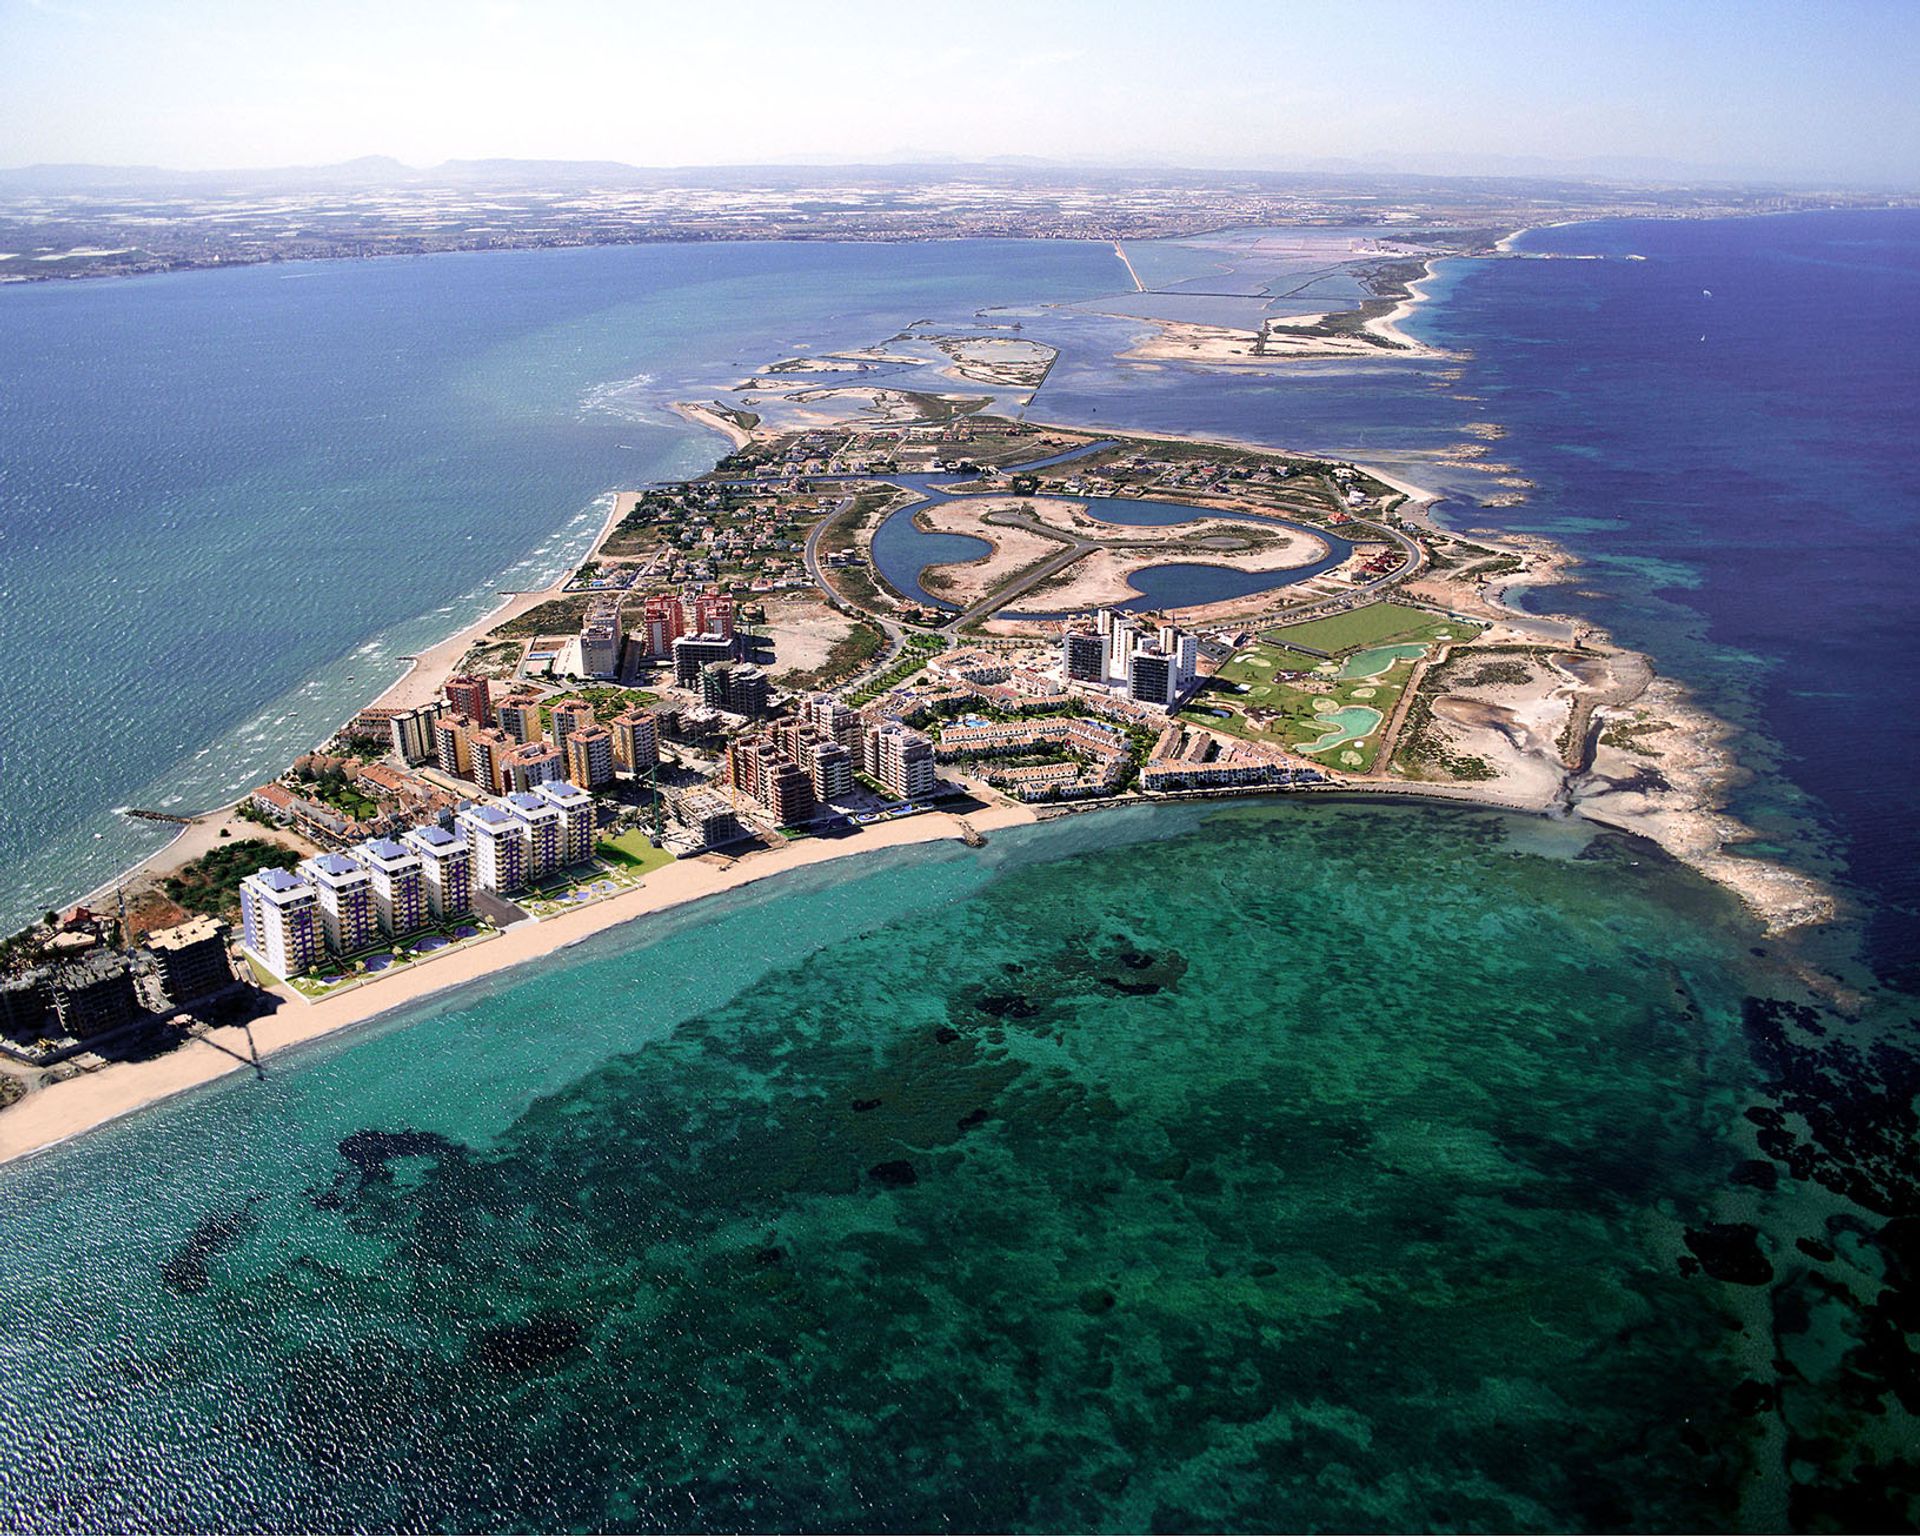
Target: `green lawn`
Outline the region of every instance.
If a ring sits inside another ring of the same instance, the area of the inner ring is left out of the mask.
[[[1392,602],[1379,602],[1360,608],[1268,631],[1262,639],[1287,644],[1296,644],[1333,655],[1390,642],[1470,638],[1480,631],[1476,625],[1448,620],[1427,611]]]
[[[601,839],[596,846],[596,861],[562,870],[515,895],[513,901],[524,911],[542,920],[629,891],[641,884],[646,873],[674,861],[670,853],[652,848],[642,833],[632,832],[613,840]]]
[[[1300,752],[1336,770],[1366,772],[1372,768],[1385,724],[1390,720],[1416,660],[1412,655],[1397,657],[1375,676],[1342,678],[1339,665],[1313,662],[1309,658],[1260,642],[1234,655],[1181,714],[1184,719],[1222,732]],[[1328,744],[1316,751],[1306,751],[1322,741]],[[1373,711],[1377,721],[1358,711]]]
[[[629,874],[639,876],[674,862],[674,855],[667,850],[654,848],[645,833],[636,829],[621,834],[616,837],[599,839],[595,851],[604,862]]]

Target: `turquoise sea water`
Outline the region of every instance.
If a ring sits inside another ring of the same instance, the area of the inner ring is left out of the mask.
[[[0,809],[24,857],[89,856],[88,829],[47,820],[49,753],[91,724],[58,712],[71,633],[100,658],[120,780],[75,788],[104,806],[179,782],[249,653],[185,626],[209,613],[246,640],[262,612],[195,604],[203,588],[297,596],[289,689],[329,723],[367,691],[343,677],[429,636],[539,542],[556,561],[598,489],[706,453],[658,404],[777,355],[872,342],[905,320],[1004,299],[1064,348],[1036,416],[1234,434],[1424,466],[1457,491],[1456,520],[1545,527],[1588,560],[1562,604],[1597,614],[1742,726],[1743,806],[1785,856],[1844,877],[1848,923],[1777,945],[1726,898],[1645,848],[1574,825],[1434,806],[1289,803],[1131,811],[826,867],[625,930],[152,1110],[0,1174],[0,1523],[29,1529],[446,1528],[1910,1528],[1920,1516],[1912,1285],[1920,1271],[1910,818],[1900,812],[1914,613],[1895,550],[1916,512],[1898,472],[1912,363],[1848,317],[1915,304],[1920,226],[1898,220],[1602,227],[1535,238],[1647,253],[1646,263],[1514,262],[1448,269],[1419,324],[1463,358],[1254,375],[1114,363],[1138,323],[1037,306],[1112,284],[1108,250],[963,247],[576,253],[276,270],[0,295],[1,358],[39,392],[0,391],[10,682]],[[1422,458],[1485,418],[1541,492],[1518,512],[1472,508],[1473,475]],[[234,736],[267,767],[313,723],[258,693]],[[41,509],[91,538],[84,560],[16,559]],[[1753,298],[1718,321],[1731,362],[1695,339],[1700,287]],[[201,564],[145,592],[136,578],[185,536]],[[252,478],[222,458],[237,421],[275,467]],[[468,531],[481,548],[443,592],[426,584]],[[1842,360],[1813,369],[1822,316],[1841,316]],[[347,490],[321,507],[274,496],[314,479]],[[288,375],[288,339],[306,336],[317,372]],[[1210,270],[1171,252],[1170,281]],[[120,634],[186,639],[134,652]]]
[[[823,868],[668,920],[647,920],[348,1041],[326,1042],[60,1149],[0,1178],[0,1344],[9,1384],[0,1505],[36,1529],[300,1527],[754,1529],[1700,1527],[1781,1520],[1790,1497],[1768,1401],[1793,1338],[1763,1289],[1692,1276],[1687,1234],[1758,1220],[1757,1262],[1792,1266],[1791,1235],[1843,1236],[1836,1284],[1872,1260],[1832,1198],[1729,1180],[1756,1151],[1741,1110],[1762,1088],[1741,1015],[1754,996],[1797,997],[1792,979],[1726,941],[1743,926],[1724,895],[1587,829],[1464,810],[1320,803],[1118,813]]]

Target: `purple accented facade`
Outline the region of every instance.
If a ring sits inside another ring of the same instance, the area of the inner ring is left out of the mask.
[[[419,855],[397,840],[378,837],[360,846],[355,854],[370,876],[376,917],[382,931],[391,938],[402,938],[428,925],[429,914],[423,864]]]
[[[309,882],[286,870],[268,868],[246,877],[240,884],[244,945],[250,954],[275,976],[287,978],[308,972],[322,957],[324,945],[318,893]]]
[[[463,838],[436,825],[414,829],[405,834],[401,842],[420,858],[429,916],[434,920],[444,922],[466,917],[472,911],[472,852]]]

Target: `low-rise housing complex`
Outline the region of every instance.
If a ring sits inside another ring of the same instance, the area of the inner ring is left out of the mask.
[[[1277,786],[1325,782],[1324,771],[1260,744],[1240,741],[1224,741],[1208,732],[1174,723],[1165,726],[1140,774],[1142,788],[1161,792]]]

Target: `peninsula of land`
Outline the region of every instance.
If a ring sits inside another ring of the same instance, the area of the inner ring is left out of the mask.
[[[592,549],[549,589],[505,594],[492,614],[429,650],[333,738],[233,806],[185,821],[178,840],[68,913],[9,939],[0,1086],[0,1158],[16,1157],[309,1040],[566,947],[609,926],[827,859],[940,838],[976,845],[997,830],[1069,809],[1247,794],[1334,792],[1439,798],[1584,818],[1646,839],[1736,892],[1773,933],[1828,919],[1832,898],[1805,875],[1737,851],[1748,834],[1722,810],[1738,772],[1721,726],[1639,655],[1579,619],[1522,611],[1509,595],[1562,580],[1570,559],[1548,541],[1455,526],[1425,489],[1378,469],[1245,443],[1047,424],[987,408],[1011,388],[1030,401],[1054,359],[1045,345],[983,328],[959,335],[923,325],[859,354],[780,360],[680,411],[730,445],[707,475],[613,494]],[[1360,317],[1313,316],[1213,343],[1172,321],[1128,356],[1276,366],[1361,348],[1383,356],[1423,350],[1395,325],[1417,301],[1425,260],[1376,278]],[[933,358],[953,390],[905,390],[868,366]],[[1483,457],[1499,426],[1482,422],[1456,452],[1506,487],[1513,477]]]

